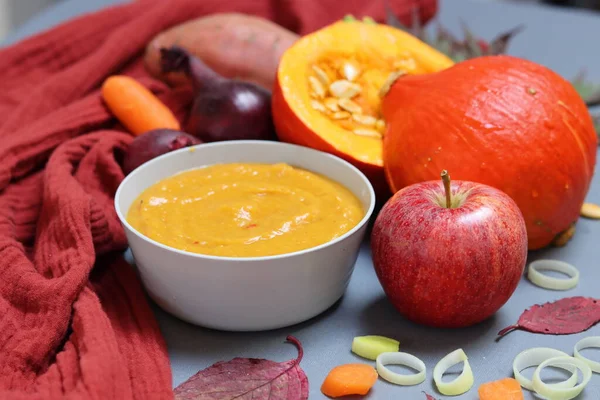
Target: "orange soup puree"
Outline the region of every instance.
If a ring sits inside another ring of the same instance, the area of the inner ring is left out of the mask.
[[[165,179],[146,189],[135,201],[128,212],[127,221],[139,232],[156,241],[174,248],[201,254],[231,257],[252,257],[284,254],[314,247],[330,241],[344,234],[357,225],[366,213],[357,197],[344,186],[321,175],[284,164],[240,164],[220,164],[187,171]]]

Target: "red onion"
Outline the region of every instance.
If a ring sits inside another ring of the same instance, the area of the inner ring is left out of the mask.
[[[182,131],[167,129],[155,129],[147,132],[135,138],[129,145],[124,157],[123,164],[123,170],[126,175],[144,163],[158,156],[178,149],[202,143],[199,139]]]
[[[168,49],[161,48],[161,65],[164,73],[175,72],[182,72],[190,79],[194,87],[196,95],[185,130],[205,142],[248,139],[259,140],[275,140],[276,136],[271,114],[271,95],[269,91],[255,84],[235,79],[225,78],[217,73],[200,60],[181,48],[174,46]]]

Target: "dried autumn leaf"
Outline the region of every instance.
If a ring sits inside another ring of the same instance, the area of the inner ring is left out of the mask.
[[[425,394],[426,398],[426,400],[436,400],[433,396],[423,391],[422,393]]]
[[[478,57],[483,55],[482,49],[477,40],[464,21],[461,21],[461,27],[463,32],[464,38],[464,49],[468,55],[467,58],[473,58]]]
[[[495,55],[499,54],[503,54],[507,52],[508,46],[512,38],[523,30],[524,30],[525,26],[523,25],[519,25],[506,32],[502,33],[494,38],[489,44],[489,49],[487,54],[491,54]]]
[[[564,335],[582,332],[588,329],[600,321],[600,300],[592,298],[578,296],[576,297],[564,298],[557,301],[533,306],[529,309],[524,311],[520,317],[516,325],[512,325],[501,330],[498,334],[500,338],[512,331],[519,329],[535,333],[559,335]]]
[[[288,336],[286,340],[294,344],[298,350],[298,355],[296,359],[283,362],[276,362],[264,359],[248,358],[235,358],[226,362],[219,362],[197,373],[174,389],[175,400],[230,400],[234,399],[245,400],[307,400],[309,386],[307,377],[299,365],[303,356],[302,344],[294,336]]]
[[[461,22],[464,37],[462,41],[456,38],[441,25],[437,23],[437,33],[430,39],[426,30],[418,17],[417,8],[413,8],[411,26],[405,26],[393,13],[388,0],[384,0],[384,5],[387,25],[403,30],[413,35],[449,57],[456,63],[472,58],[484,56],[505,54],[512,39],[526,27],[519,25],[505,32],[501,33],[488,42],[480,38],[470,31],[466,23]],[[600,105],[600,85],[589,82],[585,79],[585,71],[581,71],[571,82],[589,107]],[[600,139],[600,116],[595,116],[594,121],[597,133]]]

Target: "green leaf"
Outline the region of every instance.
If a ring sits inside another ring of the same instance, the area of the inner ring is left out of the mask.
[[[353,15],[349,14],[343,17],[343,19],[344,22],[355,22],[356,20],[356,19]]]
[[[367,24],[369,24],[376,25],[377,23],[373,18],[366,16],[364,17],[363,18],[363,22]]]
[[[586,78],[586,73],[583,69],[571,82],[579,94],[584,100],[589,107],[593,106],[600,105],[600,85],[589,82]]]
[[[473,58],[478,57],[482,55],[482,50],[477,41],[475,37],[464,22],[461,21],[461,26],[463,31],[464,37],[464,47],[469,58]]]

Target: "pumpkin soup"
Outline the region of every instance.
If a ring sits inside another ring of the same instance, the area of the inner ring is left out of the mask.
[[[127,221],[139,232],[156,241],[174,248],[201,254],[231,257],[256,257],[289,253],[317,246],[330,241],[346,233],[359,223],[365,212],[360,201],[347,188],[321,175],[284,164],[241,164],[219,164],[183,172],[163,180],[146,189],[133,203],[127,215]]]

